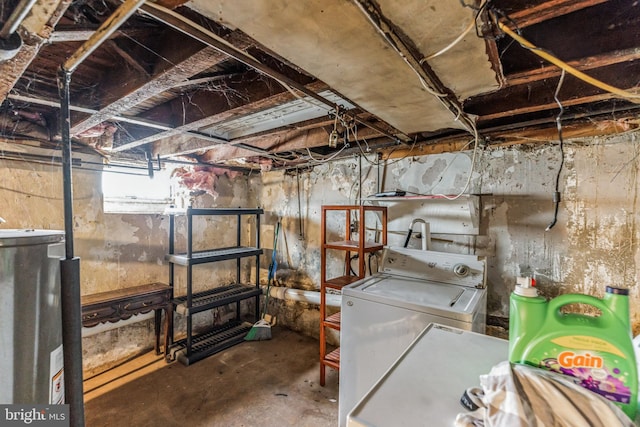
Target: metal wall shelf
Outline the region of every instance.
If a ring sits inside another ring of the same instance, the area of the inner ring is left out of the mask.
[[[212,250],[194,251],[190,257],[186,253],[172,254],[167,254],[164,259],[172,263],[183,266],[200,264],[240,258],[253,256],[262,254],[262,249],[250,247],[233,247],[229,248],[223,248]]]
[[[175,343],[172,348],[173,358],[177,358],[182,363],[187,366],[214,354],[224,350],[242,342],[244,342],[244,338],[253,325],[251,323],[234,320],[223,325],[211,328],[209,331],[192,337],[192,341],[190,345],[191,351],[187,351],[188,347],[186,338]]]
[[[229,304],[244,299],[261,295],[263,290],[254,286],[241,285],[236,284],[216,288],[193,294],[191,304],[189,304],[187,295],[175,298],[173,300],[175,311],[183,315],[193,314]]]
[[[243,341],[252,324],[240,321],[240,301],[255,297],[255,323],[259,318],[260,296],[262,292],[259,283],[260,255],[264,252],[260,248],[260,216],[264,213],[262,209],[198,209],[188,208],[184,210],[171,209],[166,212],[170,215],[169,232],[169,253],[164,257],[169,263],[169,281],[172,291],[172,312],[186,317],[186,338],[174,343],[174,334],[173,315],[169,316],[167,324],[169,343],[166,347],[165,357],[169,362],[178,358],[181,363],[188,365]],[[236,246],[193,251],[193,218],[197,216],[222,216],[237,216]],[[236,260],[236,283],[205,290],[197,293],[193,293],[193,266],[228,260]],[[199,334],[194,333],[193,315],[233,303],[236,303],[236,318],[223,325],[216,325]],[[187,236],[186,253],[175,253],[175,217],[184,215],[187,219]],[[242,237],[241,217],[255,215],[255,239],[256,247],[241,246]],[[256,280],[254,285],[241,284],[241,259],[255,256]],[[186,294],[177,297],[174,293],[175,265],[184,266],[186,270]]]

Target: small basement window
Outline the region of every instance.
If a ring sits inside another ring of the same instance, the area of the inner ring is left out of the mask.
[[[173,189],[174,183],[171,178],[172,169],[164,169],[154,172],[152,179],[149,175],[129,168],[105,166],[102,173],[103,208],[105,213],[163,213],[174,201],[174,193]]]

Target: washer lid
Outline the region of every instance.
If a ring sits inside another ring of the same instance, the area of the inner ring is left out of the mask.
[[[369,283],[363,283],[359,290],[364,293],[403,302],[409,302],[423,306],[453,307],[465,291],[465,288],[457,286],[449,285],[409,278],[387,276],[382,280],[374,280]]]

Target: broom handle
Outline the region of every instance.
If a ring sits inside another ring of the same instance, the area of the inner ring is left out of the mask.
[[[280,224],[280,220],[276,224],[274,235],[274,242],[273,247],[272,258],[271,263],[269,267],[268,280],[266,295],[261,318],[264,318],[267,310],[270,290],[271,285],[273,280],[275,276],[275,271],[277,267],[276,253],[277,247],[277,242],[279,234]]]

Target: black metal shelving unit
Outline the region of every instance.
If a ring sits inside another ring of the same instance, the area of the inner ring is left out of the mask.
[[[263,252],[260,246],[260,217],[264,212],[261,208],[249,209],[205,209],[189,207],[185,210],[169,210],[169,252],[165,258],[169,263],[169,284],[172,290],[172,306],[175,313],[186,317],[186,338],[174,342],[174,328],[173,315],[167,320],[167,342],[165,356],[169,362],[178,359],[182,364],[188,365],[244,341],[245,336],[254,324],[241,321],[240,302],[250,298],[255,298],[255,323],[259,318],[259,299],[262,292],[259,285],[260,256]],[[226,216],[237,216],[237,241],[235,246],[197,251],[193,251],[193,221],[195,216]],[[193,266],[198,265],[236,259],[236,283],[193,293]],[[193,316],[199,313],[232,303],[236,303],[236,318],[223,325],[216,325],[198,334],[193,332]],[[186,253],[175,253],[175,222],[177,216],[186,216],[187,232]],[[255,215],[255,247],[242,246],[242,216]],[[256,281],[254,285],[241,284],[241,259],[255,256]],[[178,296],[174,294],[175,265],[186,267],[186,294]]]

